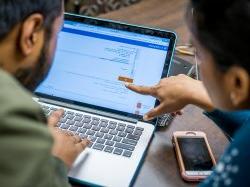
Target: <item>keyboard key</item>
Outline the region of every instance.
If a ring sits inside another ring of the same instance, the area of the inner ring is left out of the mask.
[[[112,135],[117,135],[118,133],[118,131],[116,130],[112,130],[108,133]]]
[[[109,121],[105,119],[101,119],[101,122],[104,123],[108,123]]]
[[[131,128],[127,128],[125,132],[129,133],[133,133],[134,129]]]
[[[109,132],[109,129],[107,128],[102,128],[100,131],[100,132],[107,133]]]
[[[82,125],[84,124],[80,122],[76,122],[75,125],[75,126],[80,127],[84,126]]]
[[[142,134],[142,131],[138,130],[135,130],[134,133],[134,135],[139,136],[143,135]]]
[[[131,145],[136,146],[137,145],[137,141],[132,140],[124,138],[122,141],[122,143]]]
[[[59,127],[63,129],[67,129],[71,126],[67,124],[63,124]]]
[[[49,109],[49,107],[44,105],[41,105],[41,108],[44,109]]]
[[[124,127],[126,127],[126,124],[122,123],[120,123],[117,125]]]
[[[85,128],[79,128],[78,131],[80,133],[86,133],[87,129]]]
[[[97,121],[95,120],[91,122],[91,124],[96,126],[99,125],[100,121]]]
[[[60,123],[66,123],[67,119],[65,118],[61,118],[60,121]]]
[[[112,140],[113,136],[109,134],[106,134],[104,137],[104,139]]]
[[[119,132],[118,135],[120,137],[126,137],[127,134],[124,132]]]
[[[74,132],[78,130],[78,127],[74,126],[72,126],[68,129],[71,131],[75,131]]]
[[[122,149],[125,149],[130,151],[134,151],[135,147],[133,146],[121,143],[116,143],[114,147]]]
[[[85,134],[81,134],[79,135],[82,139],[86,139],[88,136]]]
[[[82,118],[78,116],[77,115],[74,119],[74,120],[79,122],[82,121],[83,118]]]
[[[88,148],[91,148],[92,147],[94,143],[92,142],[91,141],[88,145]]]
[[[94,135],[97,137],[102,138],[104,135],[104,133],[100,132],[98,132]]]
[[[51,107],[50,110],[53,111],[57,111],[58,109],[54,107]]]
[[[97,137],[91,136],[87,137],[89,138],[91,142],[95,142],[97,139]]]
[[[108,123],[111,125],[117,125],[117,122],[111,121]]]
[[[72,120],[68,120],[66,124],[70,125],[74,125],[75,121]]]
[[[74,116],[70,114],[69,114],[65,117],[68,119],[73,120],[74,118]]]
[[[106,143],[106,145],[111,146],[113,146],[115,143],[112,141],[107,140]]]
[[[132,152],[131,151],[127,151],[125,150],[123,154],[123,156],[127,157],[131,157],[132,156]]]
[[[91,130],[88,130],[86,134],[92,136],[95,134],[95,131]]]
[[[100,121],[100,118],[96,117],[93,117],[92,120],[95,121]]]
[[[116,148],[113,153],[113,154],[120,155],[122,154],[123,150],[118,148]]]
[[[91,122],[91,118],[89,118],[83,117],[85,118],[81,121],[84,123],[90,123]]]
[[[91,119],[91,116],[89,115],[84,115],[84,119],[85,118]]]
[[[91,129],[92,125],[90,124],[85,123],[83,126],[83,127],[87,129]]]
[[[77,113],[75,115],[82,118],[83,116],[83,114]]]
[[[88,124],[91,122],[91,119],[83,119],[82,122]]]
[[[67,116],[66,112],[67,111],[64,112],[62,117],[65,118],[66,118],[66,114]]]
[[[74,115],[74,112],[68,111],[67,110],[67,114],[72,115]]]
[[[110,123],[108,126],[109,129],[115,129],[117,125],[115,124]]]
[[[103,150],[105,146],[101,144],[96,143],[93,147],[93,149],[99,150],[102,151]]]
[[[114,149],[113,147],[107,146],[106,146],[104,150],[105,152],[112,153]]]
[[[98,138],[97,141],[97,143],[104,144],[106,140],[101,138]]]
[[[100,127],[105,127],[105,129],[108,125],[108,122],[101,122],[100,125]]]
[[[123,139],[121,137],[115,136],[113,139],[113,141],[119,142]]]
[[[119,125],[116,130],[120,131],[124,131],[125,130],[125,126],[121,126]]]
[[[45,115],[49,115],[50,111],[51,110],[46,110],[45,108],[44,113]]]
[[[133,134],[129,134],[128,133],[127,138],[133,140],[137,140],[137,142],[140,138],[140,136],[132,135]]]
[[[98,131],[102,128],[99,126],[94,126],[93,125],[92,130],[97,131]]]
[[[136,130],[143,131],[144,131],[144,128],[138,127],[137,126]]]
[[[127,128],[135,129],[135,126],[129,125],[128,124]]]

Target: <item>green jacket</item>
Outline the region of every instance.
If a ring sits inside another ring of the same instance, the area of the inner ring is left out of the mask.
[[[70,186],[67,177],[67,169],[64,163],[60,160],[52,156],[51,152],[53,141],[46,124],[46,119],[38,105],[32,99],[32,95],[27,91],[14,79],[8,74],[1,70],[0,71],[0,187],[66,187]]]

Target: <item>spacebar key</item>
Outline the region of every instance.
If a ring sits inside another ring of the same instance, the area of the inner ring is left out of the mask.
[[[134,151],[135,147],[133,146],[132,146],[125,144],[120,143],[116,143],[115,146],[115,147],[128,150],[130,151]]]

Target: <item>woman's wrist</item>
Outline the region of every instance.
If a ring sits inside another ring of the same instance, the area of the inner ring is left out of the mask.
[[[189,94],[189,103],[199,107],[203,109],[204,110],[209,112],[214,110],[215,108],[204,86],[202,82],[200,81],[196,81],[195,79],[194,87],[192,87],[192,89]]]

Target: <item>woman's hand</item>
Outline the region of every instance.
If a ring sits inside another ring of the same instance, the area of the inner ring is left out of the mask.
[[[158,116],[162,115],[166,113],[171,113],[179,111],[189,104],[193,104],[198,106],[208,111],[213,110],[213,106],[211,101],[202,82],[195,80],[185,75],[180,75],[176,76],[163,79],[157,85],[150,87],[138,86],[131,84],[126,84],[127,88],[137,93],[145,95],[150,95],[154,97],[160,101],[160,105],[152,110],[144,116],[144,120],[148,121]]]

